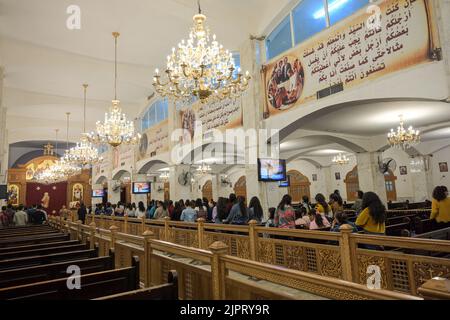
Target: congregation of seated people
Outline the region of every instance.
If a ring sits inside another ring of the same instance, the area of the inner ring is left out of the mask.
[[[158,201],[152,200],[146,207],[143,202],[126,204],[121,202],[114,204],[109,203],[96,205],[94,211],[95,215],[102,215],[152,219],[158,220],[168,218],[172,221],[195,222],[201,219],[208,223],[240,225],[246,225],[253,219],[258,225],[286,229],[302,229],[338,232],[342,225],[349,225],[354,232],[377,235],[386,235],[388,210],[376,193],[359,191],[353,205],[349,206],[343,200],[338,189],[327,198],[319,192],[314,198],[314,205],[305,195],[299,204],[293,204],[291,196],[285,194],[277,207],[269,207],[268,220],[264,219],[264,212],[260,200],[256,197],[252,197],[248,203],[244,197],[231,194],[228,198],[220,197],[217,202],[205,198],[201,199],[172,201]],[[431,213],[428,218],[436,223],[441,224],[450,223],[450,201],[448,197],[448,189],[444,186],[439,186],[434,189]],[[85,213],[91,213],[88,209]]]

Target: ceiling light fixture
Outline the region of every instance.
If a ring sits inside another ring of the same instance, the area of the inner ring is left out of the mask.
[[[124,144],[134,145],[138,143],[141,137],[140,133],[135,133],[134,123],[132,121],[128,121],[120,106],[120,102],[117,98],[117,40],[120,35],[118,32],[113,32],[113,36],[115,41],[115,76],[114,89],[115,95],[110,108],[109,113],[105,113],[105,117],[104,122],[98,121],[96,124],[96,133],[92,132],[86,135],[89,141],[95,144],[105,144],[114,147]]]
[[[342,154],[340,154],[336,156],[331,161],[335,164],[341,165],[345,165],[349,163],[350,161],[350,159],[346,156]]]
[[[157,93],[163,97],[169,97],[176,101],[191,101],[197,98],[203,103],[214,101],[218,101],[229,98],[235,99],[241,96],[247,89],[251,78],[248,72],[244,76],[239,69],[236,75],[235,64],[232,53],[225,49],[216,40],[216,35],[213,35],[211,42],[209,29],[205,24],[206,16],[202,14],[200,3],[198,0],[199,13],[193,17],[194,25],[187,41],[183,40],[179,43],[177,48],[172,48],[172,53],[167,56],[167,67],[165,71],[167,78],[167,82],[161,82],[161,75],[157,68],[155,72],[153,84]]]
[[[419,143],[421,138],[419,130],[415,130],[411,125],[407,130],[404,127],[404,122],[403,117],[404,116],[400,115],[400,125],[395,132],[393,128],[388,134],[388,141],[391,147],[406,149],[410,148],[415,145]]]
[[[84,120],[83,131],[81,141],[77,143],[76,147],[70,149],[67,155],[67,160],[75,165],[79,165],[83,167],[92,165],[102,161],[104,159],[99,156],[98,149],[93,146],[89,141],[86,131],[86,110],[87,92],[88,84],[83,84],[84,92],[84,114],[83,112]]]

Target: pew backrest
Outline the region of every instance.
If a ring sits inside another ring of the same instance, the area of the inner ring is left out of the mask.
[[[80,286],[78,290],[71,290],[67,284],[69,279],[65,278],[6,288],[0,290],[0,300],[79,300],[92,299],[106,295],[112,295],[123,292],[137,290],[139,287],[139,259],[133,256],[133,261],[131,267],[83,275],[79,278],[80,282]]]
[[[178,276],[176,270],[171,270],[168,275],[168,283],[161,285],[143,289],[106,296],[94,299],[95,300],[116,300],[123,301],[130,300],[134,301],[163,300],[178,300]]]
[[[99,257],[55,263],[37,266],[0,271],[0,288],[10,287],[51,280],[62,278],[67,278],[68,274],[68,268],[73,265],[75,265],[80,268],[81,274],[87,274],[110,270],[114,270],[114,256]]]
[[[32,266],[50,264],[58,262],[70,261],[84,259],[92,258],[97,256],[98,249],[94,249],[90,250],[82,250],[70,252],[59,253],[47,255],[32,257],[25,257],[0,261],[0,270],[8,270],[18,268],[30,267]]]
[[[78,244],[81,242],[78,240],[68,240],[70,241],[52,242],[39,244],[24,246],[18,246],[12,247],[0,248],[0,254],[17,251],[31,250],[48,248],[50,247],[54,247],[72,245]]]
[[[70,235],[61,234],[60,232],[55,234],[47,235],[32,236],[14,237],[15,238],[1,239],[0,242],[0,248],[11,247],[15,246],[28,245],[38,244],[42,243],[57,242],[68,240],[70,239]]]
[[[16,251],[4,253],[0,253],[0,261],[18,258],[23,257],[30,257],[39,256],[57,253],[64,252],[68,252],[77,251],[85,249],[88,249],[87,245],[79,243],[77,244],[62,246],[50,247],[38,249],[26,250]]]

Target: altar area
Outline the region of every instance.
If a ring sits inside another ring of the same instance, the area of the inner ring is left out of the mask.
[[[91,195],[92,191],[91,182],[91,170],[83,170],[79,175],[71,177],[66,181],[53,184],[44,184],[40,183],[36,180],[36,176],[43,170],[54,163],[58,158],[53,156],[45,155],[34,159],[24,164],[20,164],[15,167],[8,170],[8,181],[9,203],[15,206],[21,204],[28,206],[42,204],[46,192],[48,195],[48,207],[46,210],[48,214],[57,214],[63,205],[69,208],[74,206],[82,200],[87,206],[91,206]]]

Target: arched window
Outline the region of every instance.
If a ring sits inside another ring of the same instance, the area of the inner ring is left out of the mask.
[[[247,200],[246,181],[246,177],[244,176],[242,176],[236,183],[234,187],[234,191],[237,197],[242,196]]]
[[[310,188],[311,184],[308,178],[301,173],[295,170],[292,170],[287,173],[290,179],[290,186],[288,189],[289,194],[292,198],[292,202],[297,203],[301,202],[303,196],[307,196],[311,200],[311,195]]]
[[[168,118],[168,102],[167,98],[162,100],[158,100],[152,103],[145,112],[142,117],[141,124],[141,130],[144,131],[161,122]]]
[[[212,182],[213,181],[209,180],[203,185],[202,192],[202,197],[208,199],[208,200],[212,200],[213,196],[212,187]]]

